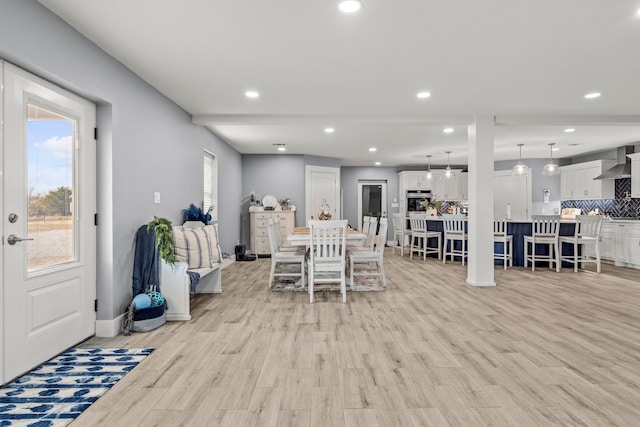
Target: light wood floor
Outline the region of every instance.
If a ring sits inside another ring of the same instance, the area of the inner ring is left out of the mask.
[[[83,345],[90,347],[155,347],[156,351],[75,421],[72,426],[186,425],[191,426],[449,426],[639,426],[640,416],[640,271],[617,269],[607,264],[602,275],[563,269],[559,274],[541,267],[532,274],[530,270],[495,268],[497,287],[479,289],[465,285],[466,271],[458,264],[403,258],[388,251],[385,256],[389,284],[386,292],[348,293],[348,304],[342,304],[337,293],[320,293],[312,306],[306,293],[275,293],[267,290],[269,259],[234,264],[223,271],[223,295],[194,297],[193,321],[169,323],[156,331],[111,339],[91,339]]]

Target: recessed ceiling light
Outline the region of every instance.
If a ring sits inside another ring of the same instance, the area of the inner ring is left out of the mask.
[[[417,95],[416,95],[418,99],[426,99],[430,97],[431,95],[431,93],[429,92],[424,91],[417,93]]]
[[[253,99],[260,97],[259,92],[251,90],[245,92],[245,96],[248,98]]]
[[[369,152],[376,152],[377,150],[377,148],[375,147],[370,147],[369,150]]]
[[[335,129],[331,127],[328,127],[324,129],[324,132],[328,134],[331,134],[335,132]]]
[[[597,92],[592,92],[594,93],[589,93],[584,96],[584,98],[588,99],[592,99],[599,98],[601,95],[601,93]]]
[[[445,133],[450,134],[448,133],[453,133],[454,131],[454,129],[452,128],[446,128],[442,131]]]
[[[566,133],[570,133],[575,132],[576,129],[574,128],[568,128],[563,131]]]
[[[339,10],[345,13],[353,13],[359,11],[362,7],[362,2],[357,0],[344,0],[339,2]]]
[[[380,166],[382,163],[379,161],[378,161],[373,164],[376,166]]]

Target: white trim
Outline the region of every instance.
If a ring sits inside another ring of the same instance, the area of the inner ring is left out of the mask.
[[[114,319],[108,320],[96,320],[95,325],[95,337],[106,337],[110,338],[119,335],[122,331],[122,323],[126,313],[119,316]]]
[[[495,287],[497,283],[493,282],[476,282],[472,280],[468,279],[466,279],[466,283],[472,286],[479,287]]]

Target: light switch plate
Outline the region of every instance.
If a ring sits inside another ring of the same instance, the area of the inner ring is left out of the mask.
[[[160,192],[155,192],[154,195],[154,200],[156,204],[159,204],[160,202]]]

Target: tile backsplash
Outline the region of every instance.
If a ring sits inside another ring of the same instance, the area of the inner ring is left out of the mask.
[[[584,200],[562,201],[562,208],[581,208],[585,214],[598,208],[601,213],[605,213],[615,217],[640,217],[640,199],[627,197],[631,192],[631,178],[615,179],[615,200]]]

